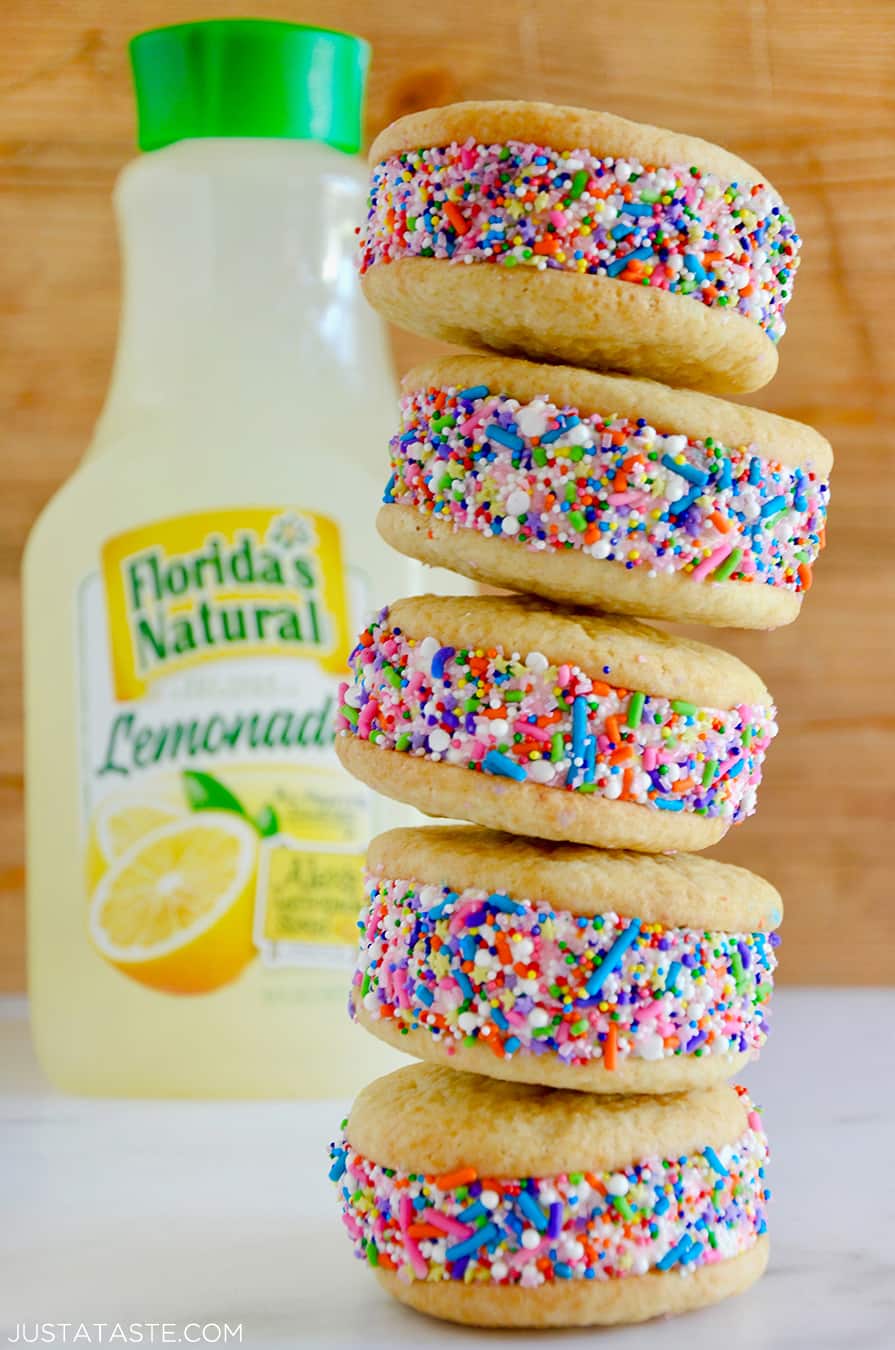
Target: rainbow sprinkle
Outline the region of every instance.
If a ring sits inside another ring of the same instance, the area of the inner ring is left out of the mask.
[[[772,992],[777,934],[712,932],[645,923],[610,912],[585,918],[540,902],[470,889],[461,891],[405,879],[385,879],[366,874],[366,905],[358,923],[360,942],[352,994],[373,1020],[389,1019],[404,1032],[423,1028],[453,1055],[456,1045],[483,1045],[500,1058],[526,1055],[555,1055],[570,1067],[603,1059],[607,1070],[630,1057],[653,1061],[674,1057],[756,1054],[767,1038],[767,1005]]]
[[[755,446],[728,447],[708,436],[703,441],[657,431],[643,420],[587,413],[553,404],[546,395],[525,404],[480,384],[465,390],[432,386],[408,394],[401,402],[401,431],[391,440],[391,477],[384,501],[406,505],[449,526],[518,542],[533,551],[572,552],[657,574],[680,573],[695,581],[759,583],[801,593],[811,585],[811,568],[823,545],[830,485],[807,464],[794,469],[758,454]]]
[[[600,157],[581,149],[560,152],[530,143],[481,144],[470,138],[463,143],[408,151],[383,160],[373,170],[362,240],[361,270],[407,257],[446,259],[456,262],[485,262],[604,276],[689,297],[711,307],[729,308],[758,324],[775,343],[786,331],[783,316],[797,268],[800,241],[787,208],[769,185],[733,183],[697,167],[644,165],[634,160]]]
[[[467,1166],[442,1177],[384,1167],[358,1153],[344,1137],[330,1146],[331,1176],[341,1195],[343,1221],[359,1258],[409,1280],[479,1282],[535,1288],[564,1279],[606,1280],[658,1271],[684,1275],[747,1251],[766,1230],[766,1207],[771,1195],[764,1182],[768,1150],[759,1115],[746,1098],[749,1129],[733,1144],[670,1159],[651,1157],[614,1172],[575,1171],[550,1177],[486,1178]]]
[[[590,676],[573,664],[551,665],[542,653],[506,654],[499,648],[453,650],[430,635],[418,641],[389,624],[387,609],[364,632],[350,657],[351,683],[341,685],[337,733],[356,736],[382,748],[513,780],[635,803],[664,811],[687,811],[736,823],[754,812],[764,753],[777,731],[775,708],[742,705],[729,710],[716,710],[625,689]]]

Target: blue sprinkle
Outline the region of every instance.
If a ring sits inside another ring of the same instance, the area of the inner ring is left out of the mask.
[[[680,962],[676,961],[672,961],[669,966],[665,984],[665,989],[674,992],[674,987],[681,968]]]
[[[662,456],[661,463],[672,471],[691,483],[701,487],[708,483],[710,475],[687,463],[678,463],[669,453]]]
[[[618,937],[602,958],[600,966],[592,973],[585,986],[588,997],[593,997],[599,992],[609,974],[620,966],[623,955],[634,942],[639,934],[641,923],[639,918],[634,918]]]
[[[491,1018],[500,1029],[505,1031],[509,1028],[509,1023],[505,1015],[501,1009],[496,1007],[491,1009]]]
[[[522,1212],[536,1230],[540,1232],[545,1232],[549,1223],[543,1212],[529,1192],[523,1190],[518,1197],[517,1203]]]
[[[762,471],[761,462],[759,458],[753,456],[750,460],[748,475],[748,481],[750,485],[756,486],[761,483]]]
[[[572,1278],[572,1270],[570,1266],[563,1262],[555,1262],[553,1266],[554,1274],[563,1279],[568,1279]]]
[[[655,1215],[660,1216],[668,1210],[670,1202],[666,1194],[661,1194],[654,1204],[653,1211]]]
[[[459,391],[458,398],[466,400],[474,400],[486,397],[490,392],[488,386],[484,385],[475,385]]]
[[[506,1054],[513,1055],[520,1047],[521,1043],[517,1037],[513,1036],[507,1039],[504,1043],[504,1049]]]
[[[686,268],[690,273],[698,282],[702,282],[707,279],[708,274],[702,266],[698,258],[695,254],[689,253],[684,255],[684,264]]]
[[[477,950],[477,942],[471,935],[467,934],[459,941],[459,947],[463,956],[465,961],[473,961]]]
[[[708,1146],[703,1149],[706,1158],[713,1170],[721,1176],[729,1176],[728,1170],[723,1164],[715,1151],[712,1147]]]
[[[525,781],[526,777],[525,769],[507,756],[500,752],[492,749],[487,752],[482,762],[483,770],[494,775],[510,778],[518,782]]]
[[[572,752],[575,759],[583,756],[585,748],[585,741],[587,733],[587,719],[588,709],[587,700],[580,695],[574,699],[572,711]]]
[[[726,456],[722,459],[718,477],[717,486],[719,490],[729,490],[732,485],[732,467],[730,459]]]
[[[396,475],[394,472],[389,479],[384,491],[383,498],[383,502],[386,504],[392,504],[394,501],[393,490],[396,480]]]
[[[430,1008],[434,1001],[434,995],[425,984],[417,983],[415,987],[415,994],[416,998]]]
[[[697,486],[684,496],[671,503],[668,509],[669,515],[674,516],[680,515],[690,507],[698,498],[701,494],[701,488]]]
[[[542,446],[551,444],[560,438],[564,433],[566,429],[565,425],[561,425],[556,428],[545,433],[540,439],[540,443]]]
[[[492,893],[487,898],[487,902],[492,908],[504,913],[515,915],[520,915],[526,912],[524,906],[511,900],[507,895],[499,893]]]
[[[761,507],[760,512],[761,518],[766,519],[784,509],[786,505],[785,497],[778,496],[768,501]]]
[[[471,983],[465,973],[461,970],[456,970],[452,973],[464,996],[464,1000],[471,1000],[474,996],[474,991]]]
[[[430,920],[435,921],[443,917],[450,908],[451,910],[457,898],[457,894],[452,892],[427,912],[427,916]]]
[[[656,1264],[656,1269],[664,1272],[672,1267],[683,1255],[685,1251],[689,1248],[691,1240],[689,1236],[685,1233],[679,1240]]]
[[[653,209],[651,205],[644,203],[626,203],[621,206],[621,213],[636,216],[653,216]]]
[[[738,758],[731,767],[726,776],[729,779],[736,777],[743,769],[745,765],[745,760],[742,758]]]
[[[488,438],[514,450],[522,449],[525,443],[522,438],[510,431],[506,430],[494,422],[486,427],[485,433]]]
[[[625,262],[633,260],[646,260],[655,256],[652,248],[648,245],[644,245],[630,251],[626,256]]]
[[[482,1246],[487,1244],[496,1236],[500,1236],[500,1231],[492,1221],[466,1239],[447,1248],[445,1255],[447,1261],[453,1261],[471,1256]]]
[[[344,1150],[339,1149],[332,1155],[333,1159],[333,1163],[328,1175],[331,1181],[336,1182],[340,1180],[346,1170],[346,1154]]]
[[[444,666],[455,654],[455,648],[450,646],[440,648],[435,654],[432,660],[431,667],[431,674],[434,679],[442,679],[444,674]]]
[[[612,228],[610,232],[612,239],[619,240],[634,232],[636,228],[635,226],[621,222]]]
[[[683,810],[684,806],[684,801],[680,798],[660,798],[658,797],[653,799],[653,805],[661,809],[675,812]]]
[[[607,273],[610,277],[614,277],[624,271],[627,266],[629,254],[616,259],[607,266]]]

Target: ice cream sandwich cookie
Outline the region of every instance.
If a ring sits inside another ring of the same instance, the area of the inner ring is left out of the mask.
[[[460,356],[437,361],[405,377],[399,428],[390,446],[392,471],[377,524],[385,540],[405,554],[485,582],[570,604],[647,617],[767,629],[796,619],[824,541],[832,452],[825,438],[801,423],[690,391],[672,390],[656,383],[495,357]]]
[[[706,141],[589,110],[526,102],[470,102],[410,114],[381,132],[369,152],[372,171],[367,214],[361,236],[361,269],[366,296],[384,314],[406,328],[466,346],[655,378],[667,383],[731,394],[759,388],[773,376],[801,246],[790,213],[775,189],[750,164]]]
[[[762,1274],[767,1261],[767,1144],[760,1118],[743,1090],[728,1085],[663,1097],[599,1097],[495,1080],[430,1065],[414,1065],[375,1081],[361,1093],[331,1150],[331,1176],[340,1191],[343,1221],[359,1258],[370,1264],[385,1289],[404,1303],[436,1317],[471,1325],[548,1327],[635,1322],[704,1306],[746,1289]]]
[[[552,608],[526,597],[422,597],[399,601],[381,613],[362,634],[350,658],[351,680],[342,687],[335,746],[342,762],[353,774],[385,794],[436,816],[459,818],[521,835],[648,852],[676,849],[695,852],[720,840],[730,825],[753,813],[765,752],[777,729],[772,698],[757,675],[731,655],[697,642],[667,635],[637,621]]]
[[[351,1012],[364,1027],[398,1048],[424,1059],[499,1078],[587,1091],[656,1093],[705,1086],[737,1075],[765,1043],[782,901],[773,886],[744,869],[685,854],[650,856],[543,843],[460,825],[391,830],[375,839],[369,848]]]

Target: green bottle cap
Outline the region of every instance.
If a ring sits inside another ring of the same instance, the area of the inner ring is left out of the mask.
[[[142,150],[154,150],[185,138],[242,137],[314,139],[353,154],[361,147],[363,91],[371,48],[363,39],[342,32],[277,21],[244,19],[227,19],[181,24],[148,31],[134,37],[129,45],[138,111],[138,142]]]

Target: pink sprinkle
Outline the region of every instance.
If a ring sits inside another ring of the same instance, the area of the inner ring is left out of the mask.
[[[568,664],[563,664],[558,668],[557,677],[557,682],[560,688],[566,688],[572,675]]]
[[[471,435],[478,425],[495,411],[498,406],[498,400],[493,400],[484,404],[467,419],[459,428],[461,435],[465,437]]]
[[[611,505],[624,505],[633,504],[635,498],[635,494],[629,490],[624,492],[610,493],[607,499]]]
[[[411,1267],[416,1277],[422,1280],[427,1280],[429,1269],[427,1263],[424,1259],[417,1243],[405,1233],[404,1238],[404,1244]]]
[[[646,772],[651,772],[656,768],[657,752],[657,748],[653,746],[647,746],[643,751],[642,757],[643,767]]]
[[[474,166],[476,158],[474,148],[468,145],[461,147],[460,156],[461,167],[467,171]]]
[[[537,741],[549,743],[552,739],[549,731],[535,725],[523,722],[519,722],[516,727],[527,737]]]
[[[412,1005],[406,989],[407,974],[405,967],[399,967],[394,973],[394,983],[398,1006],[406,1010]]]
[[[514,1269],[520,1268],[531,1262],[535,1261],[551,1247],[551,1240],[544,1238],[536,1248],[530,1249],[522,1248],[508,1258],[508,1264]]]
[[[427,1223],[463,1240],[472,1235],[474,1228],[456,1219],[441,1213],[433,1208],[423,1212],[419,1216],[419,1221]]]
[[[470,754],[470,758],[477,761],[483,759],[486,753],[486,746],[482,741],[475,739],[470,744],[469,748]]]
[[[732,552],[736,542],[736,536],[732,534],[721,544],[691,572],[691,580],[702,581]]]
[[[469,900],[456,907],[449,921],[449,929],[452,934],[456,934],[460,930],[465,927],[466,916],[481,908],[481,902],[477,900]]]
[[[400,1228],[403,1233],[409,1225],[412,1219],[413,1211],[412,1203],[408,1194],[405,1192],[400,1195],[398,1211],[398,1219]]]
[[[566,225],[567,221],[564,211],[554,209],[549,214],[549,218],[554,225],[559,229],[564,229]]]
[[[344,703],[346,694],[349,686],[347,681],[343,681],[339,683],[338,690],[338,701],[340,704]]]
[[[342,1219],[344,1226],[354,1240],[359,1241],[362,1237],[362,1230],[348,1212],[343,1212]]]
[[[747,1120],[750,1129],[756,1132],[761,1132],[762,1128],[761,1120],[757,1112],[752,1110],[748,1113]]]

